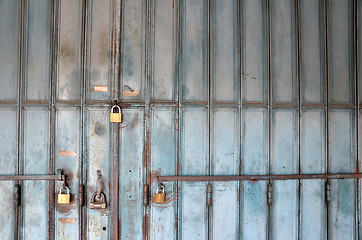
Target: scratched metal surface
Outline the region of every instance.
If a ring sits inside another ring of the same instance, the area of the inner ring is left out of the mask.
[[[56,192],[62,183],[49,181],[29,181],[20,183],[22,188],[21,207],[14,207],[14,182],[0,182],[2,197],[0,227],[1,239],[250,239],[356,239],[360,236],[361,182],[356,180],[331,180],[331,201],[327,202],[325,191],[326,180],[307,180],[239,182],[165,182],[166,202],[161,204],[154,203],[158,175],[308,174],[313,173],[353,173],[359,171],[361,163],[356,161],[360,153],[360,76],[361,38],[362,0],[276,0],[272,1],[252,0],[186,0],[61,0],[56,1],[38,0],[4,1],[0,2],[0,167],[0,174],[53,174],[55,169],[62,168],[71,193],[71,204],[61,205],[56,203]],[[101,170],[107,210],[89,210],[90,196],[96,191],[97,170]],[[123,108],[124,120],[122,124],[109,123],[110,102],[118,99]],[[144,206],[143,188],[146,183],[150,185],[148,206]],[[267,183],[273,184],[272,205],[267,204]],[[84,206],[79,205],[79,185],[85,185]],[[207,184],[212,186],[211,206],[207,205]]]

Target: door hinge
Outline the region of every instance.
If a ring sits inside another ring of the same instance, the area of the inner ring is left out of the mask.
[[[150,185],[146,184],[145,183],[143,191],[144,197],[144,206],[147,206],[149,203],[149,186]]]
[[[78,192],[79,196],[79,205],[81,208],[84,204],[84,185],[79,185],[79,192],[78,190],[79,194]]]
[[[14,202],[15,207],[19,207],[21,203],[21,187],[18,183],[17,185],[16,183],[14,191],[15,195]]]
[[[208,183],[206,193],[207,197],[206,195],[207,201],[207,205],[210,206],[212,205],[212,186],[213,185],[209,184]]]
[[[269,206],[272,205],[273,201],[273,194],[272,196],[273,188],[273,184],[271,183],[270,182],[267,186],[267,203]]]
[[[326,197],[325,195],[326,202],[332,201],[331,200],[331,185],[330,181],[326,181],[325,186],[325,191]]]

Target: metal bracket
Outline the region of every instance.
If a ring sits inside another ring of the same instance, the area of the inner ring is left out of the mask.
[[[210,206],[212,205],[212,185],[210,184],[207,185],[206,195],[207,201],[207,205]]]
[[[271,183],[270,182],[267,186],[267,203],[269,206],[272,205],[273,201],[273,193],[272,195],[273,189],[273,184]]]
[[[144,199],[144,206],[147,206],[149,203],[149,185],[147,184],[145,184],[143,189]]]
[[[325,186],[325,191],[326,197],[325,195],[326,202],[330,202],[332,200],[331,197],[331,185],[330,181],[326,181]]]
[[[101,195],[103,188],[103,181],[102,177],[101,170],[97,170],[97,176],[98,174],[96,188],[97,197],[101,196]]]
[[[15,194],[14,203],[15,207],[19,207],[21,204],[21,186],[18,184],[15,185],[14,194]]]
[[[84,185],[80,185],[79,188],[79,205],[82,206],[84,205]]]

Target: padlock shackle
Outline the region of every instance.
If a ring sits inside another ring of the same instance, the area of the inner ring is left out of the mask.
[[[61,187],[60,188],[58,192],[58,194],[62,194],[62,189],[66,189],[67,190],[67,194],[69,194],[69,188],[65,186],[64,188],[63,186]]]
[[[114,105],[113,107],[112,105],[111,112],[112,113],[114,113],[113,110],[116,106],[117,107],[119,111],[119,113],[121,113],[121,109],[118,105]]]
[[[100,195],[100,199],[103,204],[104,202],[105,204],[106,200],[104,193],[101,192]],[[95,193],[93,193],[91,200],[92,203],[94,203],[96,199],[96,195],[97,197],[98,195],[96,191]]]
[[[156,193],[159,193],[160,187],[162,189],[162,193],[166,192],[165,191],[165,187],[164,186],[160,184],[157,188],[156,191]]]

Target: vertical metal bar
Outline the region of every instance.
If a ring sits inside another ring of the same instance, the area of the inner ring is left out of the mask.
[[[324,90],[326,109],[325,123],[326,129],[326,134],[325,138],[326,144],[326,161],[325,165],[326,173],[329,173],[329,136],[330,129],[329,124],[329,116],[330,112],[329,97],[329,65],[328,61],[329,59],[329,55],[328,48],[329,50],[328,37],[328,4],[328,0],[324,0],[324,22],[325,30],[324,34],[325,46],[325,70],[325,92]],[[330,203],[328,202],[327,201],[326,208],[326,225],[327,239],[330,239],[329,224],[330,213],[329,208]]]
[[[146,26],[145,35],[145,74],[146,88],[147,90],[145,94],[145,124],[144,129],[145,133],[144,148],[144,155],[145,153],[144,159],[145,161],[143,166],[145,174],[144,178],[149,186],[151,186],[150,159],[150,123],[151,119],[150,116],[151,112],[150,101],[151,95],[150,91],[151,87],[151,83],[150,80],[152,75],[151,70],[152,72],[152,66],[148,63],[152,62],[151,50],[152,48],[151,44],[152,44],[151,38],[152,24],[151,16],[152,8],[152,0],[145,0],[146,12],[146,21],[145,28]],[[149,219],[148,217],[150,212],[150,208],[144,208],[144,216],[143,235],[144,239],[149,239]]]
[[[81,104],[80,115],[80,120],[81,124],[80,129],[80,136],[81,140],[80,147],[80,156],[79,167],[80,171],[79,182],[79,189],[81,189],[81,186],[85,185],[87,181],[87,171],[85,161],[86,163],[86,149],[87,145],[86,140],[85,126],[86,122],[86,112],[85,108],[86,100],[86,88],[87,72],[86,68],[87,64],[87,43],[86,41],[88,34],[87,28],[88,24],[88,5],[87,0],[83,0],[82,5],[82,19],[81,42],[81,47],[82,51],[81,58],[81,69],[81,93],[80,100]],[[79,228],[80,230],[79,235],[79,239],[86,239],[87,235],[87,218],[86,209],[81,207],[80,201],[78,201],[79,223]],[[82,202],[84,199],[80,195],[78,199],[82,198]],[[84,193],[77,192],[79,195]]]
[[[52,15],[51,40],[51,60],[50,67],[51,75],[49,97],[50,101],[49,112],[49,148],[49,160],[48,175],[54,171],[55,133],[55,109],[54,105],[55,101],[56,88],[55,90],[57,75],[57,67],[58,37],[58,30],[57,32],[59,21],[59,1],[53,1],[52,11]],[[54,239],[55,235],[55,211],[54,200],[55,183],[51,182],[48,185],[48,239]]]
[[[116,124],[111,124],[111,138],[110,142],[112,147],[110,149],[112,152],[112,164],[110,197],[111,213],[112,230],[110,232],[110,239],[118,239],[119,234],[118,227],[119,222],[118,219],[118,204],[119,200],[118,196],[119,188],[119,162],[119,141],[120,141],[118,125]],[[113,27],[114,25],[112,42],[113,50],[113,56],[112,60],[113,72],[113,80],[114,86],[113,91],[111,94],[112,99],[120,99],[120,90],[119,92],[120,84],[120,50],[121,26],[122,22],[121,17],[122,0],[113,1],[114,10],[113,15]]]
[[[360,1],[356,0],[355,3],[355,21],[354,27],[355,37],[354,42],[355,40],[355,52],[354,50],[355,58],[354,64],[355,70],[355,100],[356,134],[356,170],[358,174],[360,171],[360,161],[359,157],[360,147],[360,138],[359,136],[360,132],[360,128],[359,124],[360,120],[360,105],[359,86],[360,88],[359,81],[360,78],[359,73],[359,52],[360,50],[358,45],[359,39],[359,13]],[[359,179],[357,179],[356,203],[357,203],[356,209],[357,209],[357,217],[356,221],[357,225],[357,239],[360,239],[361,232],[360,228],[361,224],[360,223],[361,215],[360,210],[361,212],[361,207],[360,200],[361,202],[360,191],[361,183]]]
[[[175,76],[174,74],[175,82],[174,84],[176,93],[175,92],[176,103],[175,114],[176,134],[175,132],[176,140],[176,148],[175,175],[180,175],[180,164],[181,150],[180,152],[181,144],[181,134],[180,127],[182,123],[180,119],[181,119],[181,106],[180,108],[181,103],[180,86],[181,82],[180,69],[181,65],[180,62],[182,58],[181,51],[181,7],[180,0],[176,0],[174,3],[176,17],[176,23],[174,24],[175,48]],[[176,199],[175,202],[175,229],[176,233],[175,236],[176,240],[178,240],[179,234],[178,235],[179,223],[179,211],[178,213],[180,196],[178,190],[180,186],[180,182],[176,182],[174,186]]]
[[[206,38],[208,39],[207,44],[206,50],[207,60],[208,61],[207,66],[207,72],[206,76],[208,84],[207,83],[208,98],[207,96],[208,126],[208,156],[208,167],[207,171],[208,175],[211,175],[212,162],[211,161],[212,154],[211,153],[211,139],[214,135],[211,122],[214,122],[212,118],[211,109],[213,106],[212,102],[213,96],[212,92],[213,90],[213,85],[212,85],[214,81],[213,76],[213,57],[214,35],[214,29],[211,24],[213,20],[212,11],[214,5],[211,0],[207,0],[207,31]],[[207,207],[207,225],[208,227],[207,232],[208,239],[211,240],[212,238],[212,212],[210,208],[211,207]],[[211,182],[208,182],[207,185],[208,187],[210,184],[210,188],[213,188]],[[208,205],[208,199],[207,202],[207,206],[208,206],[211,206],[211,198],[210,200],[210,204]]]
[[[18,72],[19,70],[18,84],[17,95],[18,93],[17,100],[17,119],[18,123],[17,124],[18,128],[17,135],[17,174],[21,174],[22,170],[23,163],[21,162],[22,158],[23,150],[22,152],[23,144],[22,137],[23,133],[22,114],[23,105],[22,104],[23,99],[24,75],[25,70],[24,67],[24,62],[26,55],[26,33],[27,9],[26,4],[27,6],[27,0],[21,0],[20,7],[20,24],[18,33],[20,37],[19,46],[19,65]],[[16,219],[15,217],[15,222],[14,239],[20,239],[21,235],[22,223],[22,212],[21,205],[15,208]],[[22,186],[22,184],[19,180],[16,184]]]
[[[271,4],[269,0],[266,1],[267,25],[267,68],[268,96],[268,105],[267,103],[268,111],[268,168],[267,173],[270,174],[271,169],[270,164],[272,148],[271,143],[272,135],[271,137],[272,131],[271,133],[272,121],[272,83],[271,74],[272,76],[271,69],[271,50],[272,52],[271,45],[271,12],[270,8]],[[268,203],[268,210],[267,231],[268,231],[267,236],[268,239],[271,239],[271,230],[272,232],[271,225],[271,207]],[[270,184],[274,183],[271,181],[269,181],[269,185]]]
[[[238,149],[240,156],[239,166],[238,173],[240,174],[242,173],[243,159],[242,155],[243,153],[243,123],[242,125],[243,119],[243,85],[241,81],[242,77],[242,58],[243,60],[242,44],[243,20],[242,22],[243,5],[244,1],[237,1],[237,28],[236,32],[237,36],[237,44],[238,60],[237,64],[238,68],[237,79],[240,79],[239,90],[238,108],[240,134],[239,135],[239,144]],[[241,230],[242,232],[242,222],[241,220],[243,216],[241,209],[242,209],[241,204],[243,200],[242,199],[243,194],[242,193],[242,187],[243,185],[241,181],[238,184],[238,194],[237,194],[239,202],[239,214],[238,235],[238,239],[241,239],[242,235]]]
[[[297,88],[298,86],[297,94],[298,120],[297,127],[298,125],[297,133],[298,137],[297,138],[299,148],[297,148],[298,174],[302,174],[301,159],[301,150],[300,152],[301,146],[301,104],[301,33],[301,22],[300,1],[296,0],[295,12],[296,18],[296,44],[297,50],[296,48],[297,70]],[[301,209],[302,185],[302,181],[298,179],[298,192],[297,199],[298,197],[297,204],[298,204],[297,209],[298,226],[297,227],[298,233],[297,235],[299,239],[302,239],[301,234]]]
[[[355,154],[354,158],[356,161],[356,172],[359,173],[359,116],[359,97],[358,68],[358,13],[358,0],[354,0],[353,8],[353,29],[354,33],[353,40],[353,57],[354,83],[354,93],[355,127]],[[357,239],[359,239],[360,221],[359,223],[360,215],[359,208],[360,204],[359,199],[360,201],[359,193],[360,181],[358,178],[356,181],[356,197],[355,195],[356,204],[355,208],[356,210],[355,215],[356,229],[356,233]]]

